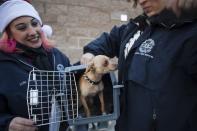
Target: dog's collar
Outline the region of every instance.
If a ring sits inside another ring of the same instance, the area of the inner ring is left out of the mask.
[[[102,80],[96,81],[91,80],[88,76],[84,74],[83,77],[83,78],[89,82],[90,84],[94,85],[98,85],[101,81]]]

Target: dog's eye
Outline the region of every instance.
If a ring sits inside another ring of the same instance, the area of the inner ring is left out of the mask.
[[[109,62],[110,61],[105,60],[103,64],[104,67],[108,66]]]

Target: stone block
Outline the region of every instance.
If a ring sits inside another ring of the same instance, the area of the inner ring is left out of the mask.
[[[66,15],[68,11],[67,7],[68,9],[68,5],[62,4],[53,4],[47,3],[46,6],[46,12],[47,14],[56,15]]]
[[[78,37],[76,36],[81,37],[89,37],[90,36],[89,31],[87,28],[80,28],[74,27],[76,28],[68,28],[68,34],[69,36],[73,36]]]
[[[83,47],[93,40],[95,39],[93,38],[79,38],[79,49],[83,49]]]

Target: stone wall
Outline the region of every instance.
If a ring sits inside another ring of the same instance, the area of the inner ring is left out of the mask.
[[[33,0],[32,3],[39,12],[42,18],[44,23],[52,26],[54,33],[52,38],[55,42],[55,46],[65,53],[70,59],[72,63],[77,62],[82,54],[82,49],[84,45],[85,45],[96,37],[97,37],[103,32],[109,32],[111,28],[115,25],[119,25],[125,23],[120,20],[121,14],[126,15],[130,18],[134,17],[142,12],[138,7],[133,9],[133,3],[126,0]]]

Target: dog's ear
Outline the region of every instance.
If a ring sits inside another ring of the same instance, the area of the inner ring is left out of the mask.
[[[94,62],[92,61],[87,65],[85,73],[89,72],[90,71],[94,70]]]

